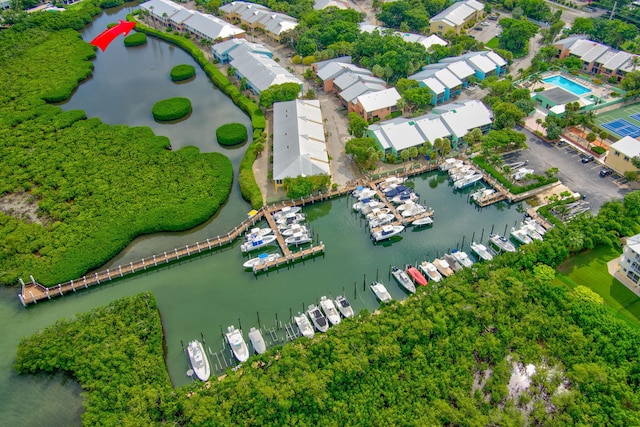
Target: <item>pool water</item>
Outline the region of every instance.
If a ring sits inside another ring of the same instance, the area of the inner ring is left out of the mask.
[[[552,84],[568,91],[578,96],[591,92],[591,90],[564,77],[565,76],[557,75],[552,77],[546,78],[542,81]]]

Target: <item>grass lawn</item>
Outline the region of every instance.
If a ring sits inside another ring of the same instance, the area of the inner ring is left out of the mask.
[[[493,49],[498,48],[499,46],[499,39],[498,37],[494,37],[485,44],[485,46],[490,48]]]
[[[620,254],[618,250],[611,248],[599,248],[592,251],[585,252],[569,259],[558,268],[559,272],[556,277],[556,283],[564,284],[572,289],[579,285],[586,286],[603,298],[605,303],[609,307],[620,317],[635,325],[640,325],[640,298],[632,292],[616,279],[609,275],[606,263]]]

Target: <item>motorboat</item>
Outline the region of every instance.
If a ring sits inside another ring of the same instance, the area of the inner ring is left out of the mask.
[[[395,220],[395,215],[394,215],[390,213],[388,214],[384,214],[377,217],[373,219],[368,222],[371,229],[372,228],[373,229],[390,223]]]
[[[286,237],[291,236],[296,233],[307,233],[309,232],[308,228],[304,225],[297,223],[293,223],[290,227],[285,229],[281,231],[282,236]]]
[[[379,300],[384,303],[392,301],[393,298],[391,296],[388,292],[386,288],[382,283],[378,282],[373,282],[370,286],[371,289],[377,298]]]
[[[444,254],[443,256],[444,260],[448,263],[452,270],[455,272],[459,271],[463,269],[463,267],[458,261],[452,254]]]
[[[292,235],[286,238],[285,239],[285,243],[288,245],[294,245],[296,246],[308,243],[312,241],[312,239],[311,235],[307,233],[297,232]]]
[[[409,218],[426,212],[427,211],[425,207],[419,204],[414,204],[413,206],[406,209],[401,212],[401,215],[405,218]]]
[[[367,215],[373,211],[373,209],[386,207],[387,206],[383,203],[378,201],[373,200],[375,201],[370,201],[367,205],[363,207],[360,211],[363,215]]]
[[[192,368],[197,377],[202,381],[207,381],[210,376],[210,366],[203,347],[199,340],[194,340],[188,343],[187,352],[189,357]]]
[[[266,352],[266,344],[262,335],[259,329],[252,327],[248,334],[249,339],[255,352],[259,354],[262,354]]]
[[[413,207],[416,203],[416,202],[412,200],[408,200],[405,202],[395,207],[395,208],[397,212],[401,212],[407,209],[409,209]]]
[[[293,316],[294,321],[298,327],[302,336],[306,337],[310,339],[314,337],[315,333],[314,329],[307,316],[303,313],[298,312],[298,316]]]
[[[253,236],[265,236],[273,233],[273,229],[266,227],[268,228],[255,228],[251,229],[249,233],[245,236],[245,241],[249,241],[252,237]]]
[[[444,277],[448,277],[454,274],[454,272],[446,260],[436,258],[438,259],[434,259],[433,264],[437,269]]]
[[[490,242],[494,244],[499,250],[506,252],[516,252],[517,250],[515,246],[505,237],[498,234],[493,234],[490,238]]]
[[[317,330],[321,332],[325,332],[329,329],[329,324],[327,319],[320,309],[320,308],[312,304],[307,308],[307,313],[312,322]]]
[[[377,200],[365,199],[366,200],[356,202],[352,206],[353,210],[361,212],[367,207],[371,206],[372,208],[375,207],[384,207],[384,204]]]
[[[388,239],[402,232],[406,228],[402,225],[383,225],[381,229],[372,233],[372,237],[375,241],[379,241]]]
[[[305,220],[307,216],[303,213],[290,213],[279,219],[275,222],[280,225],[298,223]]]
[[[407,200],[415,201],[419,200],[420,195],[416,193],[409,190],[407,190],[403,192],[398,194],[392,198],[391,197],[391,202],[397,205],[400,204],[406,203]]]
[[[521,224],[521,229],[526,232],[527,235],[534,240],[538,240],[542,241],[543,239],[542,235],[539,234],[535,229],[535,228],[529,225],[522,223]]]
[[[461,165],[463,164],[463,161],[455,158],[447,158],[449,159],[445,159],[443,163],[442,163],[438,166],[439,170],[444,171],[448,171],[448,170]]]
[[[377,191],[368,187],[363,187],[363,188],[355,190],[352,194],[353,196],[358,198],[359,202],[365,199],[369,199],[374,197],[377,195]]]
[[[495,190],[491,188],[485,188],[480,190],[479,190],[471,194],[470,197],[472,200],[477,201],[482,200],[490,196],[495,193]]]
[[[433,281],[438,282],[442,280],[442,276],[433,263],[427,261],[423,261],[419,266],[420,270],[425,274],[426,274],[429,279]]]
[[[512,226],[510,235],[513,239],[522,244],[528,244],[532,243],[533,240],[527,235],[526,231],[521,228],[515,229],[516,228]]]
[[[341,295],[336,297],[335,302],[336,306],[339,311],[345,318],[349,318],[354,316],[354,311],[348,300],[343,296]]]
[[[470,175],[476,172],[471,166],[467,165],[463,165],[463,166],[449,170],[449,174],[451,182],[452,181],[456,181],[468,175]]]
[[[427,217],[420,218],[416,220],[415,219],[412,223],[413,226],[423,226],[432,225],[433,223],[433,219],[429,216],[425,216]]]
[[[320,300],[320,306],[326,317],[331,325],[335,325],[339,324],[341,320],[340,315],[336,309],[333,301],[325,296],[322,296]]]
[[[474,263],[472,259],[470,258],[466,252],[462,251],[452,250],[451,254],[458,262],[463,268],[467,268],[471,267]]]
[[[284,217],[289,214],[295,214],[301,211],[302,208],[299,206],[286,206],[281,209],[281,210],[276,212],[272,214],[273,220],[277,220]]]
[[[541,235],[543,235],[546,233],[546,229],[539,223],[534,219],[532,218],[526,218],[523,223],[537,232]]]
[[[391,273],[394,277],[397,282],[406,290],[411,293],[415,293],[416,289],[414,284],[405,271],[393,265]]]
[[[262,253],[258,257],[252,258],[242,264],[244,268],[251,268],[271,262],[275,261],[282,256],[280,253]]]
[[[392,211],[388,208],[374,208],[371,212],[366,215],[366,220],[371,220],[381,215],[385,215],[390,213]]]
[[[414,283],[419,285],[422,286],[426,286],[428,282],[427,278],[419,272],[416,268],[411,265],[406,265],[406,272],[408,276],[412,279]]]
[[[394,176],[392,176],[387,178],[383,181],[378,184],[378,188],[382,190],[384,193],[384,189],[394,186],[400,185],[406,181],[406,178],[402,177]]]
[[[410,191],[412,190],[408,187],[404,185],[396,185],[391,187],[383,189],[382,191],[386,198],[390,199],[404,192]]]
[[[226,335],[226,339],[231,349],[234,356],[239,362],[243,362],[247,361],[249,357],[249,353],[248,348],[242,334],[241,330],[235,329],[233,325],[228,327]]]
[[[250,252],[262,248],[275,241],[277,237],[275,235],[259,236],[256,235],[251,238],[251,240],[242,243],[240,247],[242,252]]]
[[[486,261],[491,261],[493,258],[493,256],[483,244],[474,242],[471,245],[471,250],[478,255],[479,258]]]
[[[467,187],[483,179],[483,175],[479,173],[473,173],[475,174],[468,175],[463,178],[458,180],[454,182],[454,189],[462,189]]]

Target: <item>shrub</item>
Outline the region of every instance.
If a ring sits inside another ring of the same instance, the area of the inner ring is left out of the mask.
[[[126,47],[130,47],[142,45],[146,43],[147,42],[147,38],[146,34],[142,33],[135,33],[128,36],[124,39],[124,44]]]
[[[192,109],[190,100],[182,97],[174,97],[176,98],[171,98],[157,102],[153,107],[152,112],[154,119],[158,121],[167,121],[180,119],[190,113]]]
[[[216,137],[220,145],[227,146],[242,144],[246,142],[248,138],[248,134],[247,130],[245,126],[239,123],[231,123],[220,126],[216,131]]]
[[[594,146],[590,149],[595,153],[599,155],[605,154],[606,150],[604,147],[599,146]]]
[[[185,64],[181,64],[173,67],[170,73],[171,79],[173,81],[181,81],[186,80],[192,78],[195,74],[195,67],[191,65]]]

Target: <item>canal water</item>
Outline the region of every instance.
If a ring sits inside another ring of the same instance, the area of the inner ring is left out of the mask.
[[[308,221],[317,239],[326,245],[326,255],[256,277],[243,269],[241,263],[248,258],[240,252],[239,242],[215,252],[126,279],[67,296],[26,309],[19,304],[16,289],[0,288],[0,333],[3,339],[0,349],[0,415],[3,425],[48,426],[79,425],[82,406],[79,385],[59,375],[18,376],[12,368],[18,343],[23,338],[54,323],[128,295],[150,290],[157,299],[166,333],[167,365],[173,383],[178,387],[191,381],[186,374],[189,364],[180,344],[204,336],[213,365],[229,359],[229,352],[223,349],[222,331],[229,325],[242,326],[245,336],[251,326],[274,329],[281,338],[291,313],[295,314],[324,295],[335,297],[344,292],[357,310],[378,308],[378,304],[368,286],[376,277],[385,284],[395,299],[406,298],[405,294],[389,277],[389,267],[433,258],[457,247],[468,251],[472,239],[485,242],[491,230],[502,233],[523,218],[523,209],[518,205],[499,204],[479,210],[467,200],[471,189],[455,193],[446,176],[430,173],[411,179],[423,203],[435,209],[435,225],[415,232],[411,227],[388,243],[372,244],[362,218],[352,212],[353,197],[345,197],[304,207]],[[226,110],[236,108],[223,99],[213,103],[210,120],[197,120],[179,132],[173,129],[183,124],[158,125],[148,118],[152,102],[120,117],[117,111],[102,110],[102,103],[91,104],[93,99],[108,99],[112,85],[125,86],[131,91],[138,90],[142,99],[160,90],[157,86],[145,86],[159,73],[164,79],[173,65],[190,62],[189,57],[169,45],[152,40],[140,49],[118,51],[121,43],[118,38],[105,52],[98,52],[94,77],[83,84],[63,108],[79,108],[110,123],[151,126],[157,133],[170,136],[174,149],[186,143],[200,146],[203,151],[221,150],[212,140],[213,125],[214,109],[221,102]],[[145,256],[226,232],[245,218],[248,207],[235,187],[230,200],[219,215],[196,229],[181,233],[162,233],[137,239],[111,265]],[[90,39],[110,22],[123,18],[130,8],[122,8],[116,13],[106,12],[87,28],[84,38]],[[206,89],[200,88],[187,95],[194,104],[194,113],[188,120],[195,118],[196,100],[215,96],[220,93],[208,83]],[[122,64],[126,56],[128,66],[117,66],[112,74],[102,72],[112,61]],[[243,150],[225,152],[236,166]],[[200,72],[194,81],[177,87],[182,89],[206,79]],[[249,121],[242,116],[233,116],[228,121]],[[174,84],[165,81],[160,87],[163,92]],[[123,109],[122,103],[111,104],[111,110]],[[124,80],[115,80],[114,73]]]

